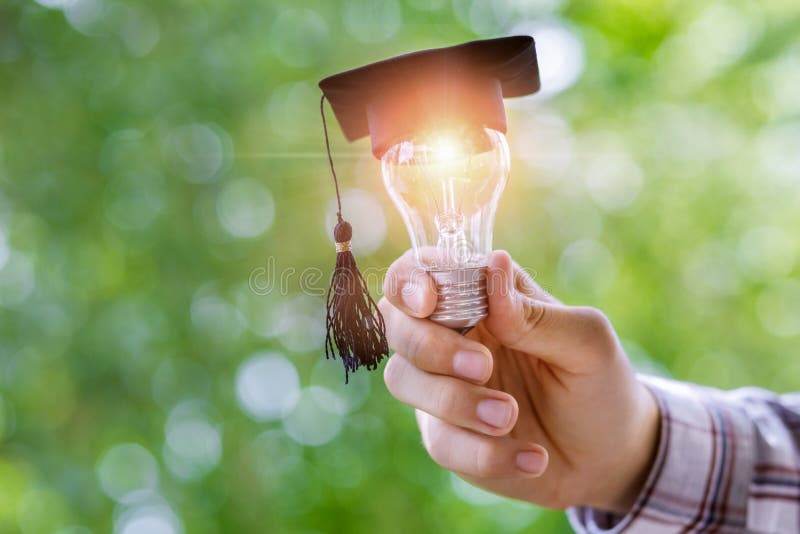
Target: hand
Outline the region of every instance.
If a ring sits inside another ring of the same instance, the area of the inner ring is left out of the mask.
[[[418,270],[409,252],[390,266],[379,307],[385,318],[389,343],[396,352],[386,364],[384,376],[388,389],[398,400],[416,408],[417,420],[426,450],[434,461],[470,482],[493,492],[552,508],[584,505],[624,514],[630,509],[643,485],[653,459],[659,432],[658,406],[650,391],[638,381],[608,319],[596,308],[564,306],[544,291],[503,251],[493,253],[488,270],[489,316],[465,336],[425,319],[435,308],[437,297],[432,279]]]

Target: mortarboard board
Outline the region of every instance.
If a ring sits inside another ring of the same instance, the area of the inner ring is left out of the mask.
[[[335,357],[334,345],[348,373],[362,366],[373,370],[389,352],[383,319],[356,265],[350,247],[352,228],[342,217],[338,181],[332,160],[323,103],[327,98],[346,137],[351,142],[367,135],[371,137],[373,155],[380,159],[391,146],[404,138],[427,131],[454,128],[464,131],[465,127],[484,127],[506,133],[506,117],[502,99],[531,94],[539,90],[540,83],[534,39],[528,35],[467,42],[456,46],[419,51],[374,63],[325,78],[318,84],[323,93],[320,104],[327,151],[338,200],[338,222],[334,230],[337,254],[336,264],[327,298],[326,357]]]
[[[456,121],[485,126],[503,132],[507,131],[503,99],[535,93],[541,88],[534,39],[528,35],[502,38],[474,41],[455,46],[421,51],[399,56],[333,75],[322,80],[319,86],[328,100],[347,139],[353,141],[370,134],[374,156],[379,158],[397,139],[426,127],[438,127]]]

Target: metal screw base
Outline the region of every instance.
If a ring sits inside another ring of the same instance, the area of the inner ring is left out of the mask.
[[[464,334],[488,315],[488,304],[486,280],[487,267],[470,267],[466,268],[447,270],[432,269],[427,272],[434,280],[437,288],[438,300],[436,308],[429,319]]]

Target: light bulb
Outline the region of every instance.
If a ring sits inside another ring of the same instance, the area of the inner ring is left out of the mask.
[[[402,139],[388,149],[381,158],[384,183],[408,230],[417,264],[431,275],[437,285],[438,299],[436,309],[429,319],[465,333],[487,315],[486,270],[492,247],[493,228],[498,201],[508,179],[510,164],[507,144],[503,133],[489,128],[467,128],[458,130],[431,132]]]

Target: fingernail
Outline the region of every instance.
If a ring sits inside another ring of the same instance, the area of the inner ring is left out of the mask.
[[[534,474],[539,474],[544,470],[546,461],[545,456],[539,452],[533,451],[524,451],[517,454],[516,459],[517,466],[523,471]]]
[[[479,402],[477,408],[477,415],[480,420],[489,425],[498,428],[505,428],[508,424],[512,416],[512,407],[509,402],[493,399],[486,399]]]
[[[461,377],[473,380],[483,380],[487,378],[489,363],[486,354],[476,351],[463,350],[458,352],[454,355],[453,366],[454,372]]]
[[[405,303],[412,311],[419,312],[422,310],[424,303],[424,295],[422,289],[418,283],[412,283],[404,287],[402,296]]]

